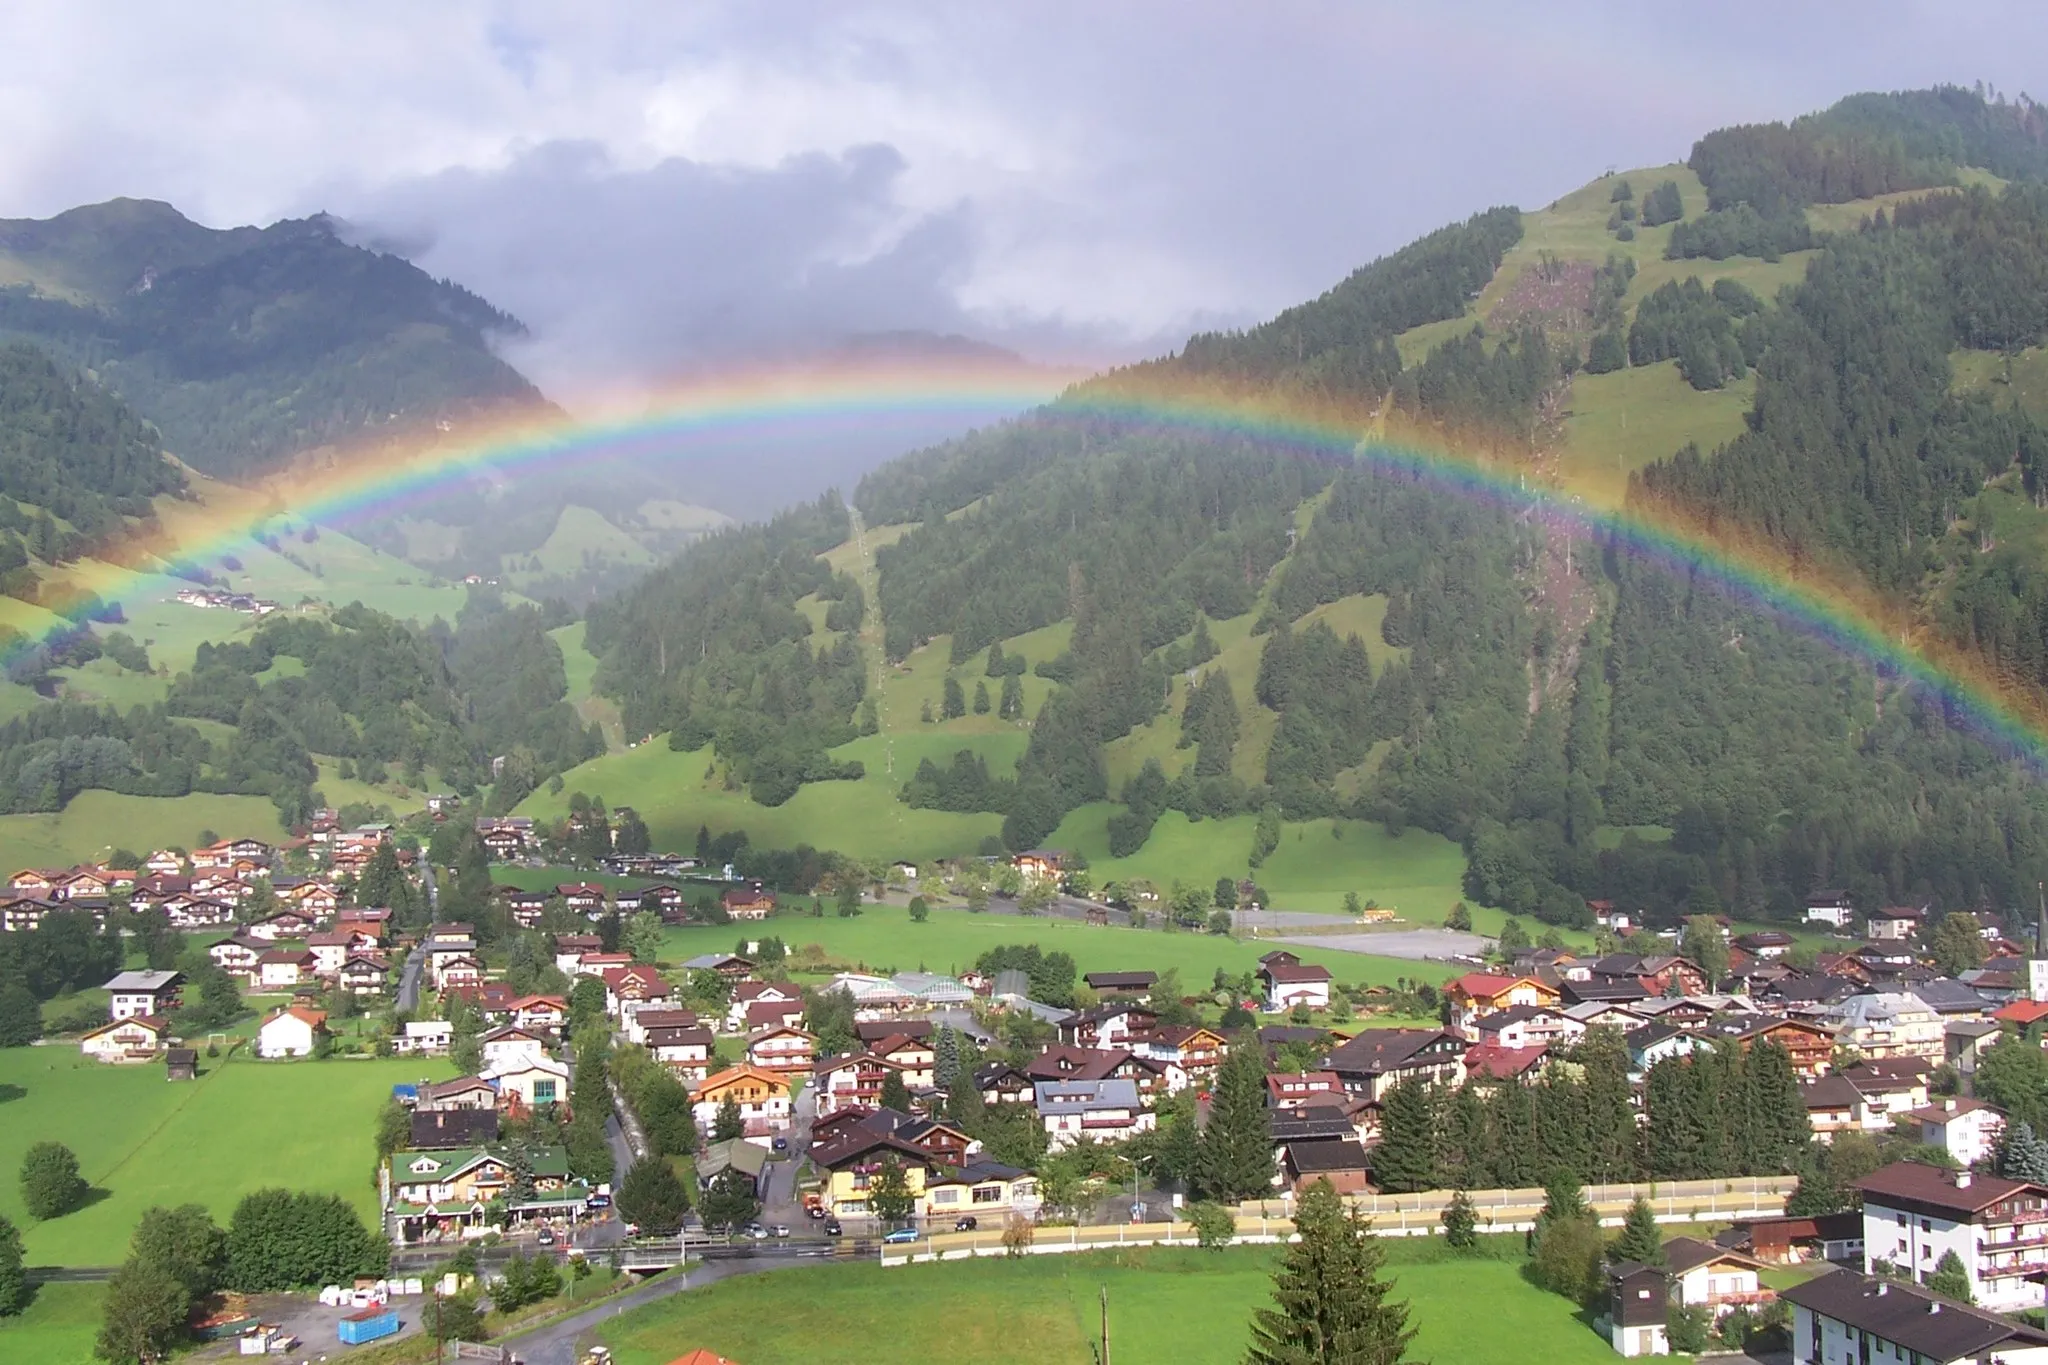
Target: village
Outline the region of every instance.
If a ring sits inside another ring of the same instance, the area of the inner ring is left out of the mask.
[[[2048,974],[1995,916],[1943,917],[1815,895],[1800,933],[1697,920],[1661,935],[1600,904],[1601,952],[1513,944],[1478,967],[1396,987],[1360,986],[1286,946],[1258,952],[1250,970],[1191,983],[1144,960],[1149,935],[1103,928],[1129,960],[1086,971],[1024,939],[949,971],[848,969],[794,952],[825,903],[662,855],[609,860],[601,875],[532,886],[493,882],[488,922],[438,919],[432,870],[403,831],[318,815],[286,849],[245,837],[147,855],[136,868],[19,869],[0,900],[0,931],[28,937],[57,922],[152,923],[203,952],[209,1009],[193,1012],[199,982],[179,967],[127,966],[104,981],[104,1021],[41,1044],[189,1084],[227,1051],[266,1063],[338,1066],[373,1057],[416,1059],[421,1080],[391,1086],[378,1127],[377,1230],[409,1267],[431,1271],[480,1246],[650,1273],[743,1247],[908,1261],[1211,1238],[1204,1211],[1221,1210],[1223,1236],[1257,1239],[1322,1184],[1372,1212],[1404,1193],[1418,1216],[1388,1231],[1446,1234],[1462,1200],[1496,1233],[1542,1228],[1557,1202],[1554,1173],[1480,1188],[1457,1169],[1447,1114],[1469,1094],[1497,1113],[1615,1075],[1634,1165],[1570,1173],[1598,1193],[1587,1213],[1605,1225],[1691,1223],[1698,1191],[1743,1175],[1743,1197],[1715,1203],[1714,1225],[1605,1265],[1599,1328],[1624,1356],[1698,1350],[1698,1332],[1778,1330],[1800,1359],[1837,1359],[1840,1340],[1885,1340],[1924,1359],[2048,1359],[2048,1332],[2000,1314],[2039,1312],[2048,1275],[2048,1148],[1974,1084],[2004,1048],[2039,1053]],[[1679,1165],[1662,1152],[1671,1079],[1701,1075],[1710,1058],[1748,1076],[1754,1103],[1797,1128],[1777,1165]],[[531,867],[540,846],[531,820],[475,820],[494,866]],[[878,915],[933,882],[905,866],[906,884],[832,887],[836,916]],[[1009,861],[1016,887],[1082,887],[1060,854],[1038,849]],[[395,871],[426,908],[413,922],[356,894]],[[729,926],[731,949],[670,956],[665,935]],[[919,892],[899,932],[971,909],[932,909]],[[1253,1156],[1219,1176],[1208,1155],[1235,1140]],[[239,1028],[217,999],[222,978],[254,1013]],[[1830,1196],[1821,1187],[1832,1152],[1854,1165]],[[1773,1287],[1773,1267],[1842,1268]]]

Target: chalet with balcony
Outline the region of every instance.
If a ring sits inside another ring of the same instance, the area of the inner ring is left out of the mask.
[[[1865,1270],[1886,1262],[1903,1277],[1924,1285],[1947,1252],[1956,1252],[1968,1277],[1973,1301],[2003,1313],[2043,1306],[2043,1279],[2048,1276],[2048,1189],[2024,1182],[1899,1160],[1855,1182],[1863,1197]]]

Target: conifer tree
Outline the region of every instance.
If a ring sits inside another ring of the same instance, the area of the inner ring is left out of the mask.
[[[894,1110],[900,1113],[909,1113],[910,1097],[900,1071],[891,1068],[884,1077],[878,1096],[878,1103],[881,1108]]]
[[[729,1094],[724,1099],[715,1115],[712,1133],[712,1141],[722,1142],[744,1137],[745,1131],[745,1122],[736,1098]]]
[[[1202,1131],[1196,1166],[1196,1184],[1204,1197],[1224,1201],[1234,1201],[1263,1193],[1270,1187],[1273,1173],[1270,1111],[1266,1107],[1263,1058],[1255,1042],[1232,1048],[1220,1069],[1206,1127]]]
[[[1382,1105],[1382,1142],[1375,1151],[1373,1165],[1375,1182],[1388,1191],[1398,1193],[1435,1189],[1441,1184],[1437,1126],[1437,1093],[1432,1085],[1406,1078],[1387,1090]]]
[[[1538,1183],[1541,1174],[1537,1164],[1538,1150],[1532,1094],[1529,1086],[1511,1083],[1496,1087],[1487,1106],[1491,1180],[1499,1188],[1528,1188]]]
[[[1639,1194],[1631,1204],[1621,1234],[1609,1249],[1609,1260],[1616,1262],[1634,1262],[1658,1267],[1666,1264],[1663,1240],[1655,1221],[1654,1212],[1645,1198]]]
[[[1477,1217],[1470,1198],[1463,1189],[1458,1189],[1439,1217],[1445,1229],[1447,1246],[1460,1251],[1471,1250],[1477,1246]]]
[[[1405,1358],[1415,1332],[1408,1325],[1408,1303],[1389,1298],[1393,1283],[1383,1278],[1384,1252],[1365,1219],[1346,1210],[1327,1180],[1319,1180],[1302,1198],[1295,1221],[1301,1239],[1288,1247],[1274,1275],[1273,1307],[1256,1311],[1247,1361],[1252,1365],[1395,1365]]]
[[[1747,1174],[1786,1173],[1794,1169],[1811,1141],[1811,1126],[1788,1050],[1776,1043],[1766,1041],[1753,1047],[1747,1059],[1749,1100],[1747,1108],[1757,1124],[1757,1142]]]
[[[2048,1143],[2039,1138],[2030,1122],[2021,1119],[2002,1135],[1997,1169],[2007,1179],[2022,1180],[2039,1184],[2048,1184]]]

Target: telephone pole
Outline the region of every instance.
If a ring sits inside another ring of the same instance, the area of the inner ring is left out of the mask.
[[[1107,1289],[1105,1285],[1100,1287],[1100,1313],[1101,1365],[1110,1365],[1109,1329],[1107,1307]]]

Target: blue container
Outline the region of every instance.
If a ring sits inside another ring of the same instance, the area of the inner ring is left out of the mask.
[[[372,1307],[342,1317],[338,1325],[339,1340],[345,1344],[362,1344],[395,1334],[401,1329],[396,1309],[391,1307],[377,1308]]]

